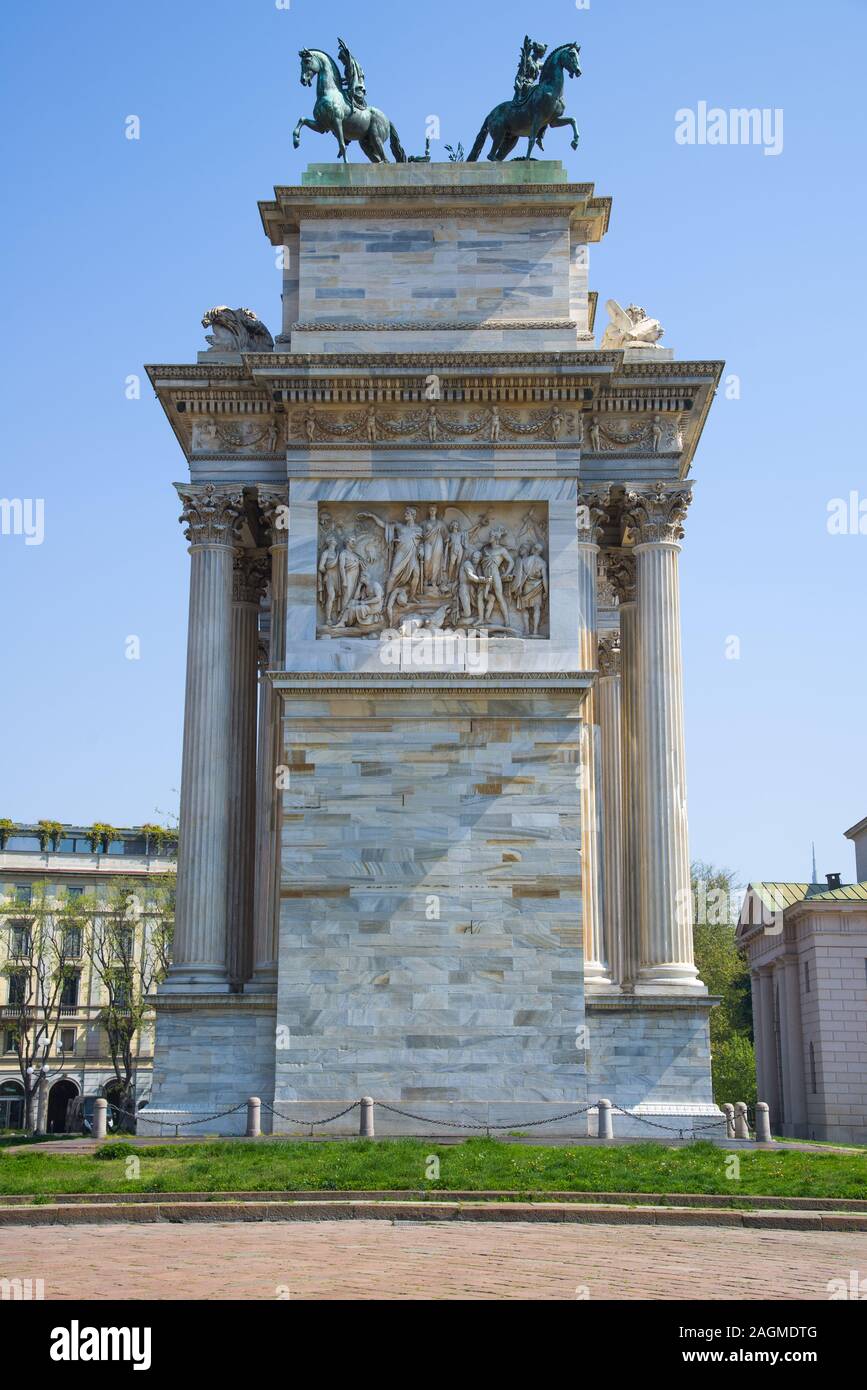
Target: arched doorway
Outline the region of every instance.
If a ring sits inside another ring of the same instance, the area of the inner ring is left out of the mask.
[[[0,1130],[9,1129],[24,1129],[24,1089],[22,1083],[12,1080],[8,1080],[0,1084]]]
[[[66,1113],[69,1102],[78,1096],[79,1090],[76,1084],[69,1078],[63,1078],[56,1081],[50,1088],[48,1101],[47,1128],[49,1133],[66,1133]]]

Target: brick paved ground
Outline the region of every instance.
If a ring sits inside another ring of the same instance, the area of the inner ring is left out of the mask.
[[[573,1299],[583,1286],[591,1298],[826,1299],[828,1279],[848,1279],[852,1269],[867,1277],[867,1235],[651,1227],[462,1224],[446,1226],[356,1220],[302,1224],[132,1225],[0,1229],[0,1277],[44,1278],[46,1299],[140,1298],[345,1299]]]

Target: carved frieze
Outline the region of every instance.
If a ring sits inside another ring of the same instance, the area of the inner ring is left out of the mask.
[[[419,407],[404,409],[383,407],[372,403],[361,410],[329,411],[309,406],[306,411],[293,413],[288,420],[289,440],[302,440],[310,446],[339,443],[363,444],[398,443],[411,440],[430,445],[460,440],[498,444],[510,440],[579,444],[581,437],[581,411],[562,410],[557,402],[543,409],[508,410],[497,404],[477,410],[432,401]]]
[[[667,417],[655,412],[648,418],[636,420],[630,417],[623,418],[610,414],[594,415],[590,418],[585,431],[585,449],[593,453],[633,451],[643,453],[677,453],[683,448],[683,436],[679,415],[674,415]]]
[[[273,416],[248,420],[216,420],[196,421],[191,428],[191,452],[198,453],[241,452],[246,450],[272,455],[278,453],[283,445],[282,416]]]
[[[318,518],[317,577],[317,635],[323,637],[376,635],[385,631],[427,629],[439,631],[484,630],[491,636],[542,638],[549,636],[549,560],[547,509],[544,504],[502,503],[471,508],[435,502],[411,504],[377,504],[369,510],[359,510],[357,504],[335,503],[320,507]]]

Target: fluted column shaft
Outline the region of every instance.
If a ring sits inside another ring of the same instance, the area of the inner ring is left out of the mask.
[[[623,828],[623,907],[621,931],[622,945],[622,983],[633,983],[637,977],[640,964],[639,785],[638,775],[638,666],[637,613],[634,560],[630,559],[624,566],[624,586],[621,590],[620,613],[620,653],[622,696],[621,721],[621,749]]]
[[[175,926],[172,967],[162,988],[166,991],[227,991],[227,897],[229,829],[229,765],[231,697],[231,620],[233,549],[242,500],[241,490],[210,486],[179,488],[191,559],[190,590]]]
[[[263,758],[259,807],[267,833],[262,863],[262,878],[256,901],[254,983],[256,988],[269,991],[276,989],[280,907],[282,808],[282,793],[277,784],[278,773],[283,761],[282,730],[282,703],[270,689],[266,702],[267,735],[263,743]],[[286,490],[267,492],[260,490],[260,503],[270,536],[270,621],[269,670],[284,670],[286,655],[286,622],[288,511]]]
[[[684,488],[669,490],[660,484],[645,494],[632,494],[629,521],[634,530],[638,611],[638,762],[639,796],[638,853],[640,881],[640,967],[636,991],[645,992],[704,990],[694,965],[692,935],[692,902],[687,819],[678,571],[679,540],[690,493]]]
[[[237,552],[234,559],[233,580],[231,673],[232,677],[230,756],[230,809],[228,890],[229,976],[232,987],[237,988],[251,975],[253,967],[253,905],[255,845],[257,723],[257,682],[259,601],[267,572],[267,559],[255,553]]]
[[[619,649],[609,637],[600,640],[598,700],[601,741],[601,796],[603,835],[603,928],[605,958],[608,962],[611,976],[618,983],[624,979],[623,906],[623,831],[621,739],[622,703]]]
[[[585,987],[591,991],[612,988],[605,948],[603,911],[602,836],[600,797],[601,763],[598,694],[595,686],[587,692],[583,708],[581,740],[581,882],[583,922]],[[578,635],[579,663],[582,670],[596,670],[598,659],[597,577],[599,549],[598,540],[599,528],[605,517],[604,496],[600,492],[583,490],[578,497],[577,545],[578,559]]]

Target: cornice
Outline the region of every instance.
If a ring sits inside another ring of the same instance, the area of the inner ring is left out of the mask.
[[[389,697],[415,697],[432,694],[439,695],[561,695],[583,698],[596,673],[591,671],[578,671],[571,673],[526,672],[514,673],[503,672],[438,674],[434,672],[409,671],[388,675],[366,672],[307,672],[267,671],[267,677],[284,699],[326,695],[383,695]]]
[[[497,319],[481,322],[469,320],[434,321],[422,319],[383,321],[330,321],[326,320],[300,321],[292,324],[292,332],[349,332],[416,331],[421,332],[454,331],[484,331],[577,330],[578,326],[575,320],[564,318],[541,319],[525,318]]]

